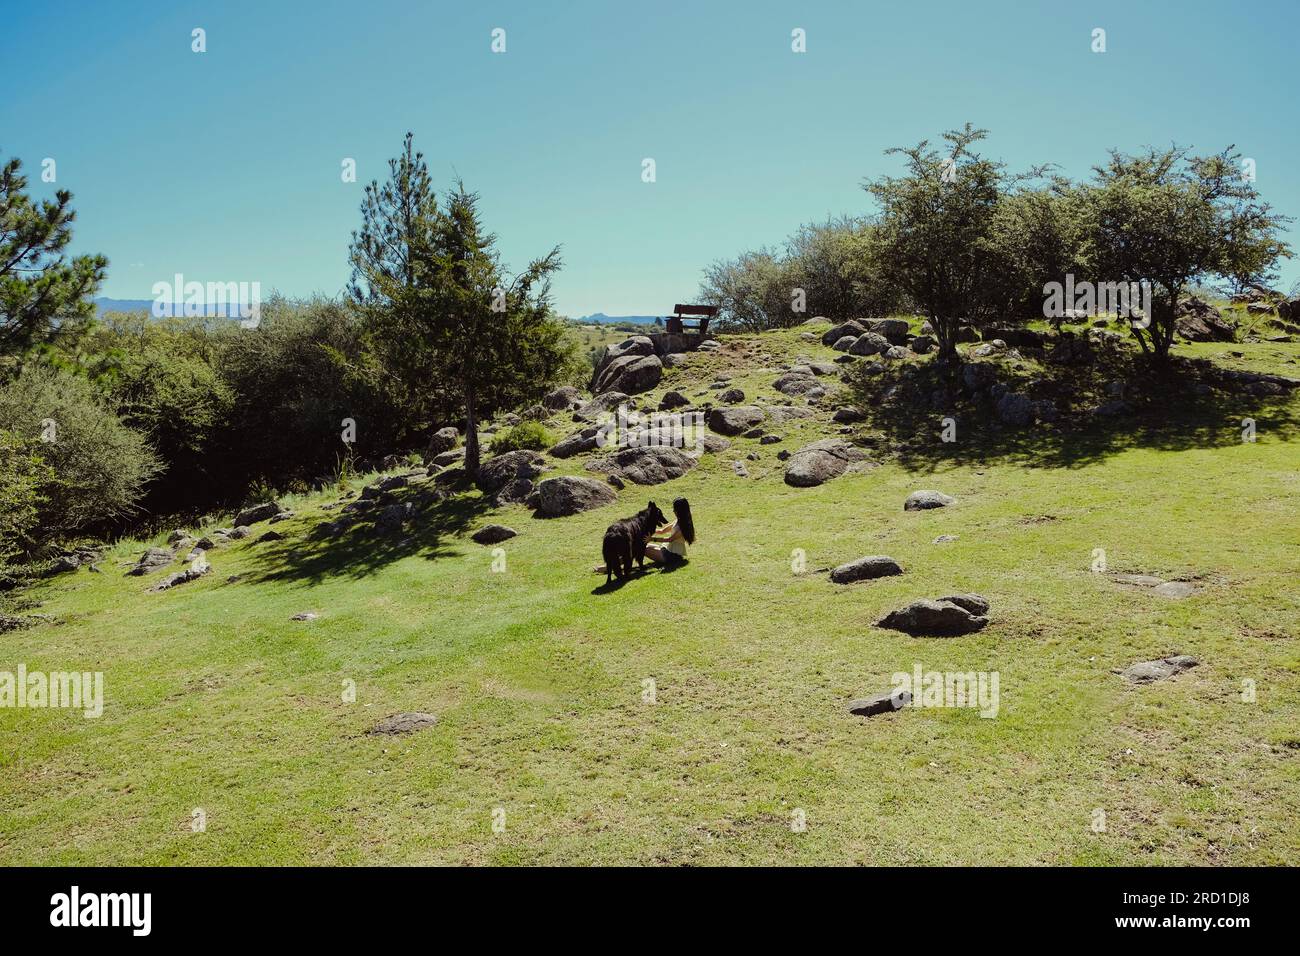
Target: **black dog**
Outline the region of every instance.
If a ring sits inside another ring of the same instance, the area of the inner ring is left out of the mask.
[[[646,508],[629,518],[620,519],[609,526],[604,536],[602,550],[607,573],[607,586],[613,574],[621,581],[631,576],[633,558],[637,561],[638,569],[643,569],[646,544],[651,534],[661,525],[666,523],[666,518],[652,500]]]

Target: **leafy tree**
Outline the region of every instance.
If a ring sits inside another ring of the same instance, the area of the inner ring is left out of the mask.
[[[796,325],[813,315],[824,315],[837,319],[887,313],[900,304],[900,297],[876,270],[866,241],[873,225],[859,218],[845,216],[822,223],[805,224],[777,250],[764,248],[743,253],[733,260],[718,260],[706,268],[700,292],[701,300],[719,307],[719,318],[722,325],[751,332]],[[803,311],[794,311],[795,290],[804,290]]]
[[[863,184],[880,205],[881,214],[867,241],[880,270],[929,318],[938,341],[940,358],[955,359],[958,330],[962,324],[984,325],[1006,307],[1010,277],[994,241],[994,225],[1004,195],[1016,185],[1043,172],[1038,168],[1018,177],[1007,174],[1004,164],[985,159],[970,148],[988,134],[967,124],[963,129],[942,134],[952,148],[944,153],[923,141],[914,147],[888,149],[887,154],[902,154],[906,160],[905,176],[883,177]]]
[[[352,236],[350,294],[367,315],[371,372],[396,378],[434,412],[453,410],[465,421],[465,469],[472,477],[481,462],[476,423],[496,410],[540,397],[551,383],[571,369],[574,359],[571,342],[550,308],[550,278],[560,266],[559,247],[531,262],[523,272],[508,277],[496,249],[496,237],[484,229],[477,207],[478,197],[458,182],[442,208],[435,197],[422,153],[414,152],[409,132],[401,155],[390,162],[390,179],[385,185],[369,184],[362,206],[362,228]]]
[[[143,487],[160,468],[160,463],[143,436],[122,424],[90,380],[35,363],[0,390],[0,429],[37,443],[30,446],[53,472],[39,487],[38,534],[43,542],[74,533],[101,529],[136,512]]]
[[[1094,168],[1094,182],[1086,189],[1093,223],[1094,275],[1108,282],[1150,283],[1153,295],[1149,325],[1131,325],[1142,350],[1160,364],[1166,364],[1174,336],[1177,305],[1182,290],[1216,276],[1241,288],[1275,280],[1278,260],[1292,256],[1290,248],[1277,234],[1289,219],[1274,214],[1241,171],[1240,156],[1229,147],[1217,155],[1192,157],[1185,148],[1173,147],[1127,155],[1112,150],[1108,162]]]
[[[222,330],[216,361],[223,382],[234,398],[221,427],[210,439],[204,463],[226,477],[221,490],[233,501],[252,485],[286,488],[325,476],[336,468],[339,456],[354,453],[362,459],[402,449],[411,438],[412,422],[403,403],[406,394],[388,389],[388,380],[371,383],[349,366],[360,358],[363,346],[363,323],[349,304],[327,300],[291,302],[274,297],[262,306],[262,320],[256,329],[243,329],[233,322]],[[345,424],[345,418],[355,422],[355,436]]]
[[[999,271],[1006,281],[1002,287],[1007,295],[1003,308],[1008,319],[1042,318],[1045,282],[1064,282],[1067,275],[1073,275],[1078,279],[1086,278],[1091,268],[1089,259],[1092,230],[1089,206],[1082,190],[1064,178],[1057,177],[1044,187],[1014,189],[1003,197],[995,213],[990,238],[992,248],[1001,261]],[[1053,318],[1059,328],[1060,316]]]
[[[741,253],[735,260],[718,260],[706,268],[700,292],[702,300],[719,308],[718,319],[721,326],[749,332],[757,332],[794,324],[804,318],[791,310],[791,284],[789,271],[776,253],[767,249]]]
[[[21,163],[16,157],[8,160],[0,171],[0,358],[12,367],[34,347],[47,344],[93,314],[93,297],[104,277],[108,259],[98,255],[80,256],[69,259],[65,253],[75,215],[70,206],[71,192],[58,190],[53,201],[33,202],[26,193],[27,179],[21,173]]]
[[[14,559],[24,557],[31,550],[41,506],[48,500],[42,490],[48,490],[54,477],[52,469],[46,465],[37,452],[38,442],[7,430],[0,430],[0,573],[4,572]]]
[[[869,240],[875,225],[863,218],[844,216],[822,223],[805,224],[786,242],[785,257],[792,285],[805,291],[807,298],[805,315],[824,315],[836,320],[886,314],[895,310],[902,304],[899,294],[880,273],[876,262],[870,255]]]

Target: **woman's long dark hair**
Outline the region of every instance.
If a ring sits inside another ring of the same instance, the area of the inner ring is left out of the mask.
[[[695,540],[695,531],[689,501],[683,497],[674,499],[673,508],[678,528],[688,543],[693,544]]]

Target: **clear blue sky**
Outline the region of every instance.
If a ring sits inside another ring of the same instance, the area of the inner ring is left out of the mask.
[[[566,264],[554,287],[564,313],[661,314],[697,292],[701,270],[710,260],[779,241],[802,222],[870,208],[861,180],[899,166],[881,152],[971,121],[992,131],[985,151],[1019,167],[1049,161],[1080,177],[1113,145],[1126,149],[1177,142],[1208,153],[1231,143],[1256,160],[1259,189],[1283,214],[1300,215],[1300,132],[1295,42],[1300,32],[1300,4],[1290,0],[1223,2],[741,2],[386,2],[109,2],[7,4],[1,45],[0,152],[21,157],[38,190],[41,159],[56,159],[59,185],[73,190],[78,217],[74,249],[106,253],[112,260],[104,295],[148,299],[152,284],[179,272],[199,281],[257,281],[288,294],[338,293],[348,278],[346,251],[365,181],[382,176],[408,128],[441,187],[458,172],[482,197],[482,208],[510,266],[561,243]],[[356,158],[359,183],[340,182],[342,158]],[[206,29],[208,53],[191,53],[192,28]],[[490,31],[506,29],[507,53],[492,54]],[[1107,30],[1107,53],[1090,52],[1094,27]],[[657,183],[640,181],[644,157],[657,160]],[[792,54],[790,33],[806,29],[807,53]],[[1300,262],[1285,267],[1283,286],[1300,277]]]

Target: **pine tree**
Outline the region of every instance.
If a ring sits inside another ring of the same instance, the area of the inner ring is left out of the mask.
[[[365,310],[371,367],[401,380],[413,400],[424,402],[431,413],[452,410],[465,421],[465,472],[474,477],[480,464],[477,422],[497,411],[537,397],[573,363],[573,351],[550,307],[550,276],[561,266],[558,246],[514,277],[508,277],[496,250],[496,237],[484,229],[478,210],[478,197],[458,181],[441,208],[434,195],[423,155],[414,151],[409,132],[401,155],[390,162],[390,182],[368,185],[362,207],[363,227],[353,235],[351,297]]]
[[[93,314],[93,297],[103,280],[108,260],[99,254],[67,258],[66,251],[75,214],[71,207],[71,192],[58,190],[53,201],[33,202],[26,193],[27,179],[21,172],[21,162],[15,156],[0,171],[0,360],[6,365],[17,365],[27,353],[74,329]]]

